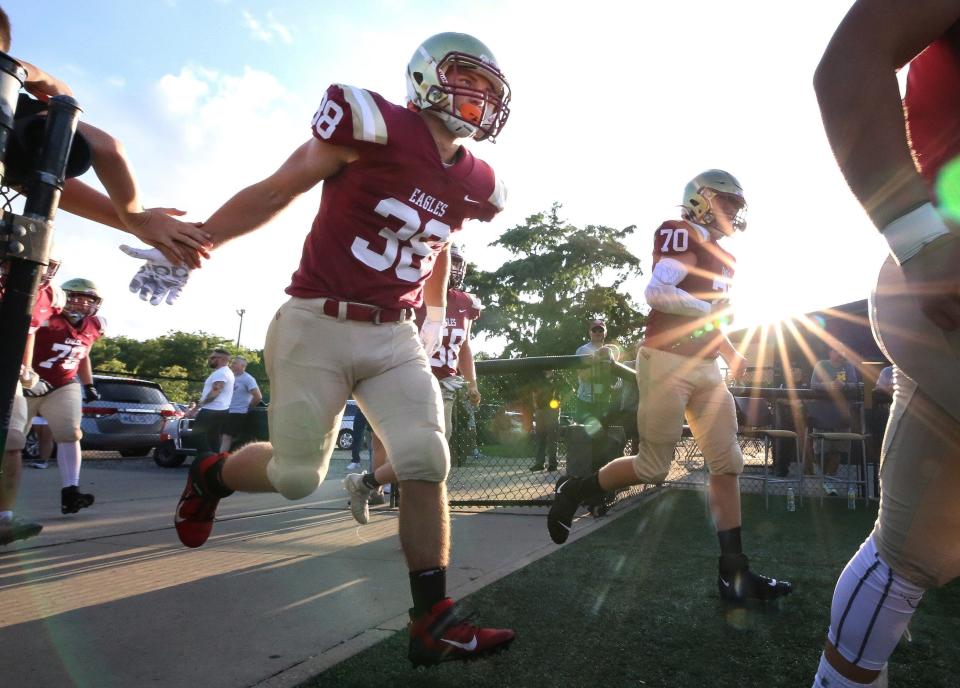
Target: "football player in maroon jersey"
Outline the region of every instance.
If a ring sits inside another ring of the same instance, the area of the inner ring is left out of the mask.
[[[36,522],[26,520],[15,516],[14,509],[21,479],[22,469],[21,452],[25,445],[27,414],[27,403],[22,393],[23,389],[41,391],[45,384],[33,369],[32,361],[35,333],[53,315],[59,313],[65,304],[65,296],[62,290],[50,284],[59,269],[60,262],[52,258],[44,269],[31,319],[30,327],[21,366],[21,373],[17,393],[14,398],[12,412],[2,459],[2,470],[0,474],[0,546],[39,534],[43,526]],[[2,300],[6,263],[0,262],[0,298]]]
[[[454,407],[459,389],[465,386],[467,402],[478,407],[481,398],[478,388],[470,338],[471,325],[482,313],[482,305],[477,297],[463,291],[467,265],[460,247],[452,246],[450,250],[450,273],[445,322],[440,346],[430,358],[431,368],[440,385],[444,409],[444,434],[448,443],[452,433]],[[369,498],[372,492],[384,485],[396,482],[398,477],[392,465],[388,462],[385,448],[377,435],[372,434],[374,472],[365,474],[348,474],[342,483],[350,496],[351,513],[360,524],[369,522]],[[425,307],[420,307],[416,313],[417,321],[422,324],[426,317]]]
[[[842,687],[887,684],[879,677],[926,590],[945,584],[960,575],[960,341],[960,256],[958,178],[960,155],[960,5],[951,0],[920,0],[910,3],[858,0],[839,25],[818,67],[814,82],[827,135],[848,184],[891,247],[871,297],[871,320],[877,342],[895,365],[894,396],[881,454],[879,515],[872,532],[841,573],[834,592],[828,635],[814,685]],[[906,94],[902,102],[895,71],[909,63]]]
[[[106,325],[105,320],[97,314],[102,300],[95,284],[90,280],[79,278],[69,280],[61,286],[66,296],[66,302],[61,313],[53,315],[36,331],[33,355],[33,365],[43,384],[26,391],[27,403],[27,428],[36,414],[45,418],[57,444],[57,462],[61,478],[61,510],[63,514],[74,513],[93,504],[94,495],[78,491],[81,460],[80,441],[82,434],[80,426],[82,399],[100,399],[93,380],[89,353],[93,343],[103,335]]]
[[[739,604],[748,599],[770,600],[792,592],[792,584],[752,573],[742,549],[739,477],[743,467],[734,401],[724,383],[716,358],[722,356],[736,379],[747,363],[718,326],[728,308],[726,296],[734,271],[734,257],[719,246],[718,240],[745,228],[746,201],[739,181],[723,170],[707,170],[690,181],[684,191],[680,221],[665,221],[654,233],[652,277],[644,293],[652,308],[636,363],[639,398],[637,421],[639,439],[637,455],[614,460],[588,478],[561,477],[555,488],[555,499],[548,516],[548,529],[553,542],[565,543],[580,504],[602,497],[603,493],[642,483],[660,483],[666,478],[685,417],[709,468],[709,503],[720,546],[718,589],[722,598]]]
[[[278,492],[291,500],[311,495],[326,474],[346,400],[352,393],[389,453],[403,489],[404,507],[400,517],[400,537],[409,568],[412,597],[409,658],[415,665],[475,657],[506,647],[514,638],[512,630],[479,628],[461,617],[446,594],[449,524],[444,481],[450,464],[439,387],[428,360],[440,344],[446,310],[450,236],[468,219],[491,220],[503,207],[506,190],[491,168],[459,143],[461,139],[494,140],[507,120],[510,90],[490,49],[467,34],[445,33],[431,37],[417,48],[407,68],[408,104],[400,107],[363,88],[337,84],[328,87],[311,122],[311,135],[273,175],[237,193],[203,225],[216,246],[266,224],[299,195],[324,181],[319,210],[304,244],[301,262],[287,291],[291,298],[276,313],[268,331],[265,352],[272,393],[269,416],[271,442],[248,445],[231,455],[206,455],[195,460],[174,521],[181,541],[189,547],[201,547],[211,532],[218,501],[234,492]],[[413,309],[426,304],[426,318],[418,334]]]

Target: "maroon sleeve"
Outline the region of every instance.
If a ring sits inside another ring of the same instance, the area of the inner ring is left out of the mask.
[[[381,99],[367,90],[345,85],[334,84],[328,87],[318,108],[311,121],[311,131],[315,138],[330,144],[350,147],[360,150],[380,147],[387,143],[386,125],[384,116],[380,109]]]

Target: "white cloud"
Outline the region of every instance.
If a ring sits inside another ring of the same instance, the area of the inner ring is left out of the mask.
[[[107,78],[107,83],[111,86],[118,88],[123,88],[126,84],[126,79],[120,76],[112,76]]]
[[[292,32],[284,25],[277,20],[271,11],[268,11],[264,20],[260,20],[247,10],[242,10],[242,14],[245,23],[254,39],[272,44],[275,38],[286,44],[291,44],[293,41]]]

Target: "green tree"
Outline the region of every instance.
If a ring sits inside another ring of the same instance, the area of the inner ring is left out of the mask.
[[[95,371],[136,376],[155,380],[161,383],[170,398],[179,401],[187,401],[200,395],[203,382],[210,372],[207,361],[210,351],[216,348],[224,348],[232,354],[244,356],[248,362],[248,370],[260,383],[266,396],[269,388],[261,350],[239,349],[229,340],[202,332],[192,333],[171,331],[164,335],[141,341],[124,336],[104,337],[97,341],[91,351],[91,361]]]
[[[608,340],[630,345],[639,340],[646,318],[638,310],[637,305],[622,288],[627,278],[642,275],[638,260],[621,242],[636,229],[633,225],[619,230],[600,225],[574,226],[559,217],[561,205],[555,202],[550,210],[529,216],[524,223],[508,230],[493,244],[509,251],[514,257],[492,273],[473,269],[469,277],[471,288],[485,304],[484,314],[476,323],[474,332],[504,337],[508,342],[500,357],[507,357],[572,354],[585,340],[588,321],[596,317],[602,317],[607,323]]]

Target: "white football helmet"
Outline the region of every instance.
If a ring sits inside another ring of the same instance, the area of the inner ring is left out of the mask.
[[[466,270],[466,263],[462,248],[455,244],[450,247],[450,274],[448,283],[448,287],[457,290],[462,290],[464,285]]]
[[[406,76],[409,102],[419,110],[432,112],[443,121],[448,129],[459,137],[494,141],[506,123],[509,113],[510,88],[498,65],[496,58],[486,45],[468,34],[448,32],[431,36],[419,46],[408,64]],[[476,72],[491,83],[492,91],[475,89],[458,83],[457,72]],[[457,96],[461,102],[455,107]]]
[[[725,171],[714,168],[701,173],[688,182],[684,189],[682,205],[682,217],[730,236],[737,231],[744,231],[746,227],[746,214],[747,206],[742,187],[734,176]]]

